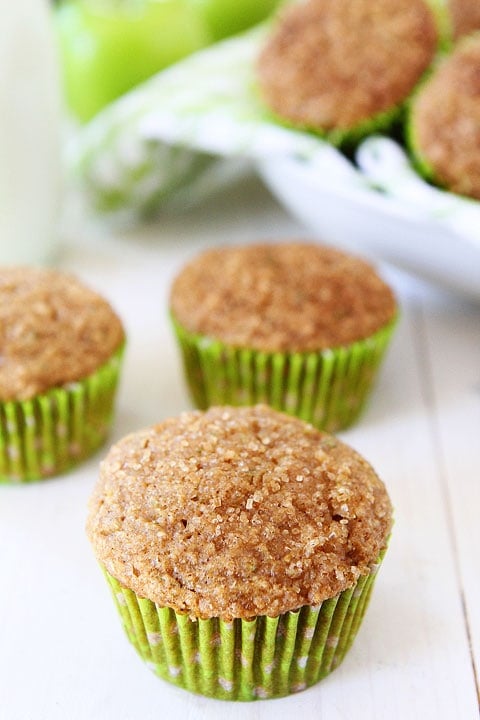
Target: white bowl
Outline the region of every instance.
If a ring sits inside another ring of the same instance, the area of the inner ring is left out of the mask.
[[[373,189],[354,188],[347,185],[342,187],[335,183],[329,186],[327,179],[322,175],[311,172],[309,167],[299,159],[277,157],[264,160],[258,166],[261,175],[272,191],[292,214],[325,241],[389,262],[460,292],[480,299],[480,244],[454,231],[443,219],[435,220],[405,202],[394,199]]]
[[[306,133],[281,127],[267,113],[254,93],[254,64],[267,29],[261,28],[202,51],[163,72],[111,106],[82,131],[74,144],[72,157],[95,204],[138,214],[160,201],[201,199],[226,181],[220,167],[241,159],[253,163],[282,203],[321,238],[395,264],[474,297],[480,299],[480,202],[467,200],[429,186],[413,170],[405,154],[395,142],[387,138],[369,138],[359,147],[356,166],[323,140]]]

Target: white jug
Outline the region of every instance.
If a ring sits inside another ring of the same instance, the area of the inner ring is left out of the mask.
[[[35,264],[49,262],[54,256],[58,241],[57,221],[61,182],[61,165],[60,96],[59,73],[51,24],[51,7],[47,0],[0,0],[0,264]]]

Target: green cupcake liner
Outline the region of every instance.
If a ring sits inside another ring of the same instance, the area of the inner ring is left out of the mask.
[[[190,333],[173,319],[173,324],[182,353],[186,378],[193,402],[200,410],[215,405],[249,405],[264,403],[276,409],[298,417],[326,431],[335,432],[352,424],[361,413],[396,323],[396,318],[367,339],[355,342],[347,346],[315,352],[266,352],[232,347],[207,337]]]
[[[449,4],[449,0],[426,0],[427,5],[429,5],[434,15],[439,35],[439,50],[441,53],[450,51],[454,41],[454,28]]]
[[[414,119],[414,112],[416,99],[420,93],[417,93],[412,99],[409,108],[409,112],[405,121],[404,133],[407,147],[410,153],[410,158],[412,165],[416,172],[428,182],[441,188],[445,189],[445,184],[440,181],[436,174],[436,171],[423,154],[418,141]]]
[[[292,121],[274,112],[270,108],[266,107],[259,89],[254,88],[259,103],[264,105],[264,112],[268,120],[287,129],[310,133],[345,151],[356,147],[363,139],[369,135],[388,132],[402,116],[404,109],[404,102],[386,110],[376,114],[372,118],[367,118],[348,128],[336,128],[326,129],[312,124]]]
[[[355,586],[314,607],[308,606],[275,617],[259,616],[251,620],[236,619],[229,623],[220,619],[194,620],[167,607],[161,607],[129,590],[104,570],[127,636],[141,657],[155,673],[163,679],[192,692],[219,699],[246,701],[279,697],[300,691],[318,682],[340,664],[355,638],[366,610],[377,572],[384,555],[385,549],[369,574],[360,578]]]
[[[104,441],[110,426],[123,350],[123,345],[103,366],[86,378],[48,391],[28,400],[0,402],[0,483],[30,482],[64,472],[94,452]]]

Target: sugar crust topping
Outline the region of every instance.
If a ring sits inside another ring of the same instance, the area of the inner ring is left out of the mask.
[[[418,94],[412,108],[412,122],[413,142],[416,150],[432,169],[437,180],[454,192],[480,199],[480,35],[475,35],[462,40],[453,53],[442,62]]]
[[[331,248],[310,243],[289,242],[218,248],[205,251],[185,266],[174,282],[171,293],[171,309],[174,318],[188,331],[220,340],[229,345],[264,351],[313,351],[344,345],[367,337],[387,324],[395,316],[396,306],[392,291],[370,265],[356,257]]]
[[[0,268],[0,401],[25,400],[49,389],[82,379],[90,374],[108,359],[124,340],[124,333],[121,322],[107,302],[70,275],[52,270],[19,267],[15,268]]]
[[[354,585],[362,574],[367,574],[387,541],[391,526],[391,505],[384,486],[370,465],[358,454],[338,440],[297,419],[288,417],[264,406],[235,408],[214,407],[205,412],[193,411],[130,435],[112,447],[101,468],[100,478],[91,499],[87,530],[97,557],[111,575],[140,596],[198,618],[221,617],[228,620],[265,614],[274,616],[307,604],[314,605]]]
[[[425,0],[308,0],[287,7],[261,53],[257,65],[257,73],[261,95],[274,112],[294,124],[320,130],[349,129],[381,113],[392,110],[406,99],[434,57],[438,41],[435,17]]]

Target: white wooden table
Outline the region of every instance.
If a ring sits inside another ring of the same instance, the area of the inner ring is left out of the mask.
[[[341,436],[369,459],[388,486],[397,512],[393,538],[365,622],[353,647],[340,668],[314,688],[286,699],[246,704],[219,702],[191,695],[159,680],[143,665],[125,639],[105,585],[84,534],[85,508],[103,451],[75,471],[59,479],[24,487],[0,487],[0,716],[1,720],[152,720],[160,718],[260,720],[298,718],[321,720],[470,720],[479,719],[480,616],[480,308],[388,270],[402,306],[402,319],[368,410],[359,424]],[[60,263],[106,294],[125,321],[129,342],[112,439],[186,409],[189,405],[166,312],[167,290],[174,274],[184,260],[203,246],[272,237],[305,237],[305,232],[285,215],[256,180],[248,180],[183,217],[169,216],[137,232],[107,234],[100,229],[71,229]]]

